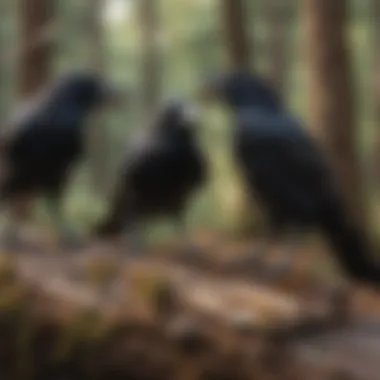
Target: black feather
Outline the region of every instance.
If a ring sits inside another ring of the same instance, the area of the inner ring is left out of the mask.
[[[115,235],[120,233],[122,229],[132,221],[159,216],[177,217],[184,213],[188,201],[195,191],[202,185],[206,175],[203,157],[197,146],[195,132],[198,122],[187,119],[185,114],[186,104],[172,103],[162,108],[149,129],[138,139],[134,141],[122,163],[116,191],[107,220],[97,228],[98,235]]]
[[[14,118],[3,133],[1,148],[2,159],[6,164],[7,170],[5,176],[2,180],[1,191],[3,199],[31,192],[59,193],[66,182],[67,176],[83,150],[83,126],[85,118],[91,111],[103,101],[102,94],[103,83],[99,78],[88,73],[71,73],[63,78],[33,103],[23,110],[17,110]]]
[[[222,84],[214,87],[221,99],[230,106],[235,116],[234,137],[234,149],[239,166],[244,175],[249,191],[258,196],[271,221],[273,229],[280,230],[287,226],[299,228],[317,228],[321,230],[334,250],[339,261],[345,271],[355,279],[380,285],[380,271],[373,260],[363,232],[349,216],[344,203],[332,176],[326,158],[314,140],[306,133],[295,119],[288,114],[272,89],[259,78],[247,73],[223,77]]]

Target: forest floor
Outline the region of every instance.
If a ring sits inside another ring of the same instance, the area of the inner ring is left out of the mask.
[[[0,379],[80,379],[193,380],[338,379],[379,379],[380,363],[380,294],[315,275],[310,269],[317,267],[323,256],[315,246],[301,248],[299,259],[290,274],[276,283],[268,284],[247,268],[231,270],[233,260],[247,249],[247,243],[226,241],[218,235],[206,234],[196,240],[205,257],[191,264],[178,259],[180,249],[176,243],[159,246],[144,259],[131,259],[119,249],[95,243],[75,252],[60,252],[55,245],[44,241],[41,247],[13,254],[3,253],[0,259]]]

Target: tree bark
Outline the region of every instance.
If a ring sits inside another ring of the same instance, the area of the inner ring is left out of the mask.
[[[221,0],[221,6],[223,25],[225,36],[225,43],[228,60],[228,65],[231,70],[235,70],[248,69],[250,65],[250,55],[249,42],[247,33],[245,15],[246,15],[245,8],[245,0]]]
[[[5,84],[6,80],[5,75],[5,42],[6,36],[5,38],[6,31],[4,26],[5,24],[5,17],[9,16],[8,7],[8,1],[4,1],[0,3],[0,19],[1,17],[0,26],[0,83],[4,84],[0,90],[0,131],[5,121],[5,103],[7,87]]]
[[[159,40],[160,29],[158,12],[159,8],[159,0],[139,0],[138,7],[139,17],[141,28],[142,67],[142,82],[141,87],[142,105],[144,109],[144,113],[150,114],[157,108],[161,93],[160,77],[161,71],[161,58]]]
[[[53,13],[53,1],[49,0],[21,0],[21,23],[22,53],[20,61],[20,91],[22,97],[28,97],[49,81],[51,73],[51,40],[47,38],[39,38],[39,36],[44,34],[45,30],[52,21]],[[31,49],[29,45],[30,41],[39,40]]]
[[[372,98],[374,130],[374,144],[373,142],[374,153],[372,157],[373,164],[371,165],[371,169],[373,177],[373,185],[377,191],[380,187],[380,134],[379,130],[380,126],[380,49],[379,45],[380,37],[380,2],[377,0],[371,0],[371,8],[372,18],[370,27],[371,27],[372,64]]]
[[[266,21],[267,33],[267,42],[266,46],[267,50],[267,77],[276,89],[279,95],[283,96],[286,90],[288,69],[289,43],[289,29],[293,10],[295,6],[294,2],[289,0],[284,1],[278,0],[263,0],[263,9]]]
[[[227,70],[232,71],[250,70],[251,52],[248,35],[247,20],[246,16],[248,10],[247,4],[245,0],[221,0],[220,5],[222,28],[224,35],[224,43],[227,61]],[[229,186],[221,180],[221,182],[216,184],[215,190],[222,208],[226,215],[222,217],[232,221],[238,232],[244,235],[253,233],[259,223],[258,212],[256,205],[252,203],[249,195],[244,189],[244,183],[241,182],[241,186],[233,186],[228,193],[229,199],[228,203],[224,189]],[[219,163],[224,166],[226,171],[224,178],[231,178],[236,177],[233,166],[228,163]],[[228,154],[224,146],[222,156],[228,157]]]
[[[347,18],[347,2],[343,0],[302,0],[302,13],[304,40],[303,48],[307,69],[307,76],[309,99],[309,113],[311,132],[322,141],[331,157],[331,161],[339,183],[353,215],[361,222],[366,222],[361,172],[357,142],[357,131],[351,63],[346,36]]]
[[[109,170],[108,137],[105,122],[102,117],[102,114],[98,114],[92,122],[88,132],[88,136],[90,163],[91,168],[90,172],[92,185],[98,195],[105,196],[109,190],[107,174]],[[87,30],[88,36],[87,40],[89,49],[87,55],[88,62],[87,67],[101,74],[105,72],[105,47],[103,37],[102,16],[103,0],[89,0],[87,9]]]
[[[89,34],[88,39],[90,43],[88,56],[89,60],[89,66],[98,71],[103,73],[105,64],[104,59],[104,43],[103,36],[102,17],[102,13],[104,4],[103,0],[90,0],[88,4],[88,23],[87,30]]]

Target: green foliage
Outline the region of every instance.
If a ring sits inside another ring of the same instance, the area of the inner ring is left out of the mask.
[[[224,66],[224,52],[218,0],[160,0],[160,16],[162,32],[160,36],[162,47],[162,85],[164,98],[179,94],[191,98],[203,77],[221,70]],[[199,139],[208,155],[212,178],[209,184],[194,201],[188,215],[189,225],[194,229],[209,227],[233,230],[241,221],[242,187],[230,153],[228,120],[223,113],[205,110],[202,116],[203,126]],[[137,90],[140,84],[141,75],[140,60],[141,56],[140,41],[140,30],[134,2],[126,2],[125,17],[115,20],[104,17],[104,51],[105,71],[117,84]],[[370,13],[368,1],[352,0],[351,26],[349,35],[353,53],[360,123],[361,127],[359,139],[362,143],[363,160],[367,158],[372,137],[371,105],[369,91],[371,80],[369,74],[371,48],[368,43],[370,23],[369,19]],[[55,59],[57,73],[72,68],[90,66],[88,15],[92,1],[56,0],[59,29],[59,42]],[[73,181],[67,196],[66,210],[75,227],[86,230],[102,216],[107,206],[107,197],[99,198],[92,189],[89,179],[89,161],[86,160]],[[287,41],[291,61],[289,67],[289,85],[286,100],[292,109],[305,120],[307,114],[305,76],[305,70],[300,49],[301,33],[299,16],[296,5],[300,2],[294,2],[295,6]],[[106,115],[105,127],[109,130],[110,165],[108,178],[113,179],[129,137],[140,127],[142,112],[135,101],[129,109]],[[266,20],[263,16],[262,1],[247,1],[247,21],[251,39],[253,64],[258,71],[264,72],[268,64],[265,47],[267,30]],[[16,3],[9,0],[2,0],[7,6],[1,16],[1,29],[2,43],[0,48],[7,52],[19,44],[17,37]],[[7,78],[0,92],[0,110],[9,109],[16,84],[14,73],[16,65],[12,64],[1,69],[1,78]],[[165,224],[159,228],[159,235],[171,230]],[[115,0],[108,0],[104,4],[114,4]],[[47,220],[41,211],[42,220]]]

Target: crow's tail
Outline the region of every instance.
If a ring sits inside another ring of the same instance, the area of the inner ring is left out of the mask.
[[[370,248],[364,233],[350,221],[342,206],[332,201],[330,207],[327,207],[322,219],[322,229],[328,241],[334,250],[339,263],[347,274],[354,280],[380,286],[380,268],[372,257]]]

